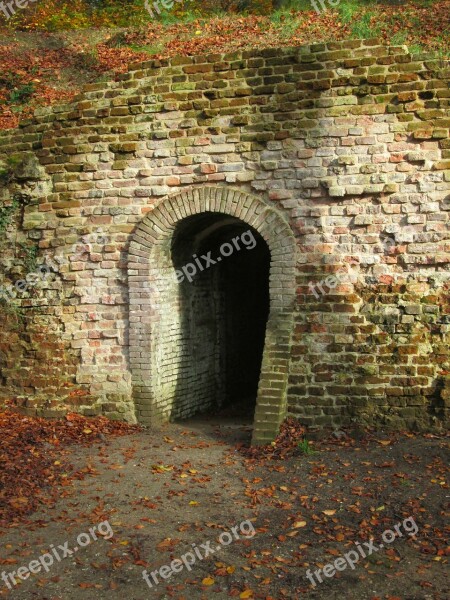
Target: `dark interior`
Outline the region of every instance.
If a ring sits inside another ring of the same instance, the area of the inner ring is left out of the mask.
[[[180,271],[189,263],[198,267],[190,282],[186,278],[179,284],[180,304],[182,315],[183,339],[187,342],[189,366],[181,375],[189,373],[190,389],[183,383],[180,387],[181,395],[194,392],[199,398],[199,412],[205,412],[203,406],[207,404],[209,413],[219,411],[228,416],[240,415],[253,416],[255,406],[269,309],[269,286],[270,252],[264,239],[253,229],[239,219],[216,213],[205,213],[184,219],[175,232],[172,250],[172,257],[175,268]],[[214,262],[202,271],[199,267],[209,264],[203,257],[209,253]],[[209,401],[204,397],[209,394]]]

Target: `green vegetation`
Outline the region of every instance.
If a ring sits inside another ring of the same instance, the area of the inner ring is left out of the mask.
[[[19,201],[14,197],[11,202],[11,204],[5,205],[0,206],[0,235],[4,234],[11,221],[13,217],[17,212],[20,206]],[[0,175],[1,177],[1,170]]]
[[[26,320],[26,311],[20,306],[11,300],[7,301],[4,297],[0,297],[0,311],[7,319],[8,317],[11,319],[7,326],[13,331],[18,331],[22,330],[25,324]]]
[[[290,9],[283,8],[274,12],[271,16],[271,22],[279,28],[281,34],[285,37],[289,37],[293,35],[303,20],[303,15],[300,13],[293,13]],[[309,10],[311,10],[311,5],[309,5]]]
[[[46,0],[46,2],[28,6],[15,12],[8,20],[0,13],[0,23],[12,29],[24,30],[41,29],[50,32],[97,27],[115,28],[120,27],[141,27],[154,23],[169,26],[178,23],[187,23],[200,18],[224,18],[233,14],[271,16],[272,21],[281,25],[285,32],[294,31],[301,12],[317,15],[311,0],[174,0],[171,7],[169,2],[164,5],[163,0],[148,0],[147,6],[154,12],[153,17],[146,7],[146,0]],[[356,20],[352,29],[354,35],[373,35],[378,31],[377,23],[381,12],[388,10],[397,10],[401,12],[417,6],[433,11],[436,4],[441,4],[445,10],[445,3],[434,0],[405,0],[393,2],[388,0],[343,0],[334,7],[324,0],[325,7],[315,0],[321,15],[337,13],[344,24]],[[414,23],[411,19],[411,25],[420,28],[422,22],[420,18]],[[160,8],[159,14],[153,7],[155,2]],[[359,20],[358,13],[364,13]]]
[[[433,51],[444,61],[450,54],[450,13],[448,0],[342,0],[334,7],[324,0],[292,0],[180,0],[164,5],[161,0],[148,0],[149,11],[145,7],[145,0],[46,0],[19,10],[7,21],[0,16],[0,30],[6,41],[0,48],[0,130],[18,126],[20,118],[31,116],[35,106],[69,102],[85,84],[102,81],[126,71],[128,65],[156,56],[162,58],[209,53],[226,53],[255,48],[297,46],[356,38],[379,38],[381,43],[408,46],[413,53]],[[152,9],[153,2],[160,2],[160,13]]]
[[[37,267],[37,263],[38,253],[39,250],[37,244],[33,243],[21,243],[17,244],[19,245],[21,251],[22,259],[26,272],[29,273],[36,271]]]
[[[17,88],[12,90],[9,97],[9,102],[13,104],[22,104],[27,102],[31,97],[35,91],[35,86],[31,83],[27,83]]]
[[[309,441],[305,438],[304,438],[299,442],[297,444],[297,448],[300,453],[306,455],[310,455],[315,453],[316,452],[311,446]]]

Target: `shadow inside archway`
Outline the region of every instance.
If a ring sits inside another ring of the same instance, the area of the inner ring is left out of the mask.
[[[239,219],[218,213],[206,212],[183,219],[177,226],[172,241],[172,260],[177,273],[181,330],[176,392],[171,417],[177,419],[208,413],[216,418],[246,420],[252,421],[254,415],[269,308],[269,285],[270,253],[267,244],[258,232]]]

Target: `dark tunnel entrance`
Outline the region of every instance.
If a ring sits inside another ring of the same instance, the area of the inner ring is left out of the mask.
[[[198,413],[217,413],[226,416],[252,417],[254,413],[269,311],[269,286],[270,252],[266,242],[258,232],[240,219],[217,213],[207,212],[186,218],[177,225],[172,241],[172,258],[178,281],[178,306],[181,330],[176,391],[172,414],[172,418],[185,418]]]

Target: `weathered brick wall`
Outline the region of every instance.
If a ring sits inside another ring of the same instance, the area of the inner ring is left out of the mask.
[[[133,363],[142,365],[146,355],[138,349],[143,330],[134,333],[134,319],[153,328],[152,319],[167,320],[166,332],[173,326],[176,301],[137,317],[132,306],[146,295],[130,291],[129,250],[133,234],[160,202],[184,190],[227,189],[224,212],[244,210],[232,202],[238,192],[248,194],[256,225],[266,227],[268,243],[290,244],[277,233],[287,221],[298,248],[287,258],[284,284],[282,262],[274,263],[271,277],[281,274],[270,299],[281,298],[280,314],[295,318],[289,343],[276,336],[278,317],[273,315],[268,335],[274,349],[266,348],[258,402],[266,407],[257,419],[278,424],[277,407],[287,388],[288,410],[310,425],[338,425],[355,420],[398,427],[440,427],[448,425],[449,322],[450,95],[448,63],[431,55],[411,55],[404,47],[382,47],[374,40],[356,40],[297,48],[179,58],[140,64],[114,82],[93,84],[71,105],[41,109],[18,129],[0,133],[0,197],[4,207],[15,197],[17,206],[2,233],[3,285],[30,271],[29,256],[33,245],[39,248],[38,260],[54,259],[55,274],[30,286],[13,302],[3,302],[0,341],[0,394],[29,412],[52,415],[69,407],[91,414],[99,411],[118,418],[135,418],[135,389],[144,403],[149,390],[132,380]],[[288,302],[289,260],[296,265],[296,303],[290,316]],[[151,257],[167,261],[167,246],[162,245]],[[274,226],[258,222],[258,212],[273,218]],[[269,439],[273,431],[262,423],[260,437]],[[193,195],[191,212],[187,209],[180,219],[194,213],[198,197]],[[174,393],[174,379],[165,382],[168,396]],[[147,377],[164,378],[155,368]],[[156,343],[151,352],[162,352]]]

